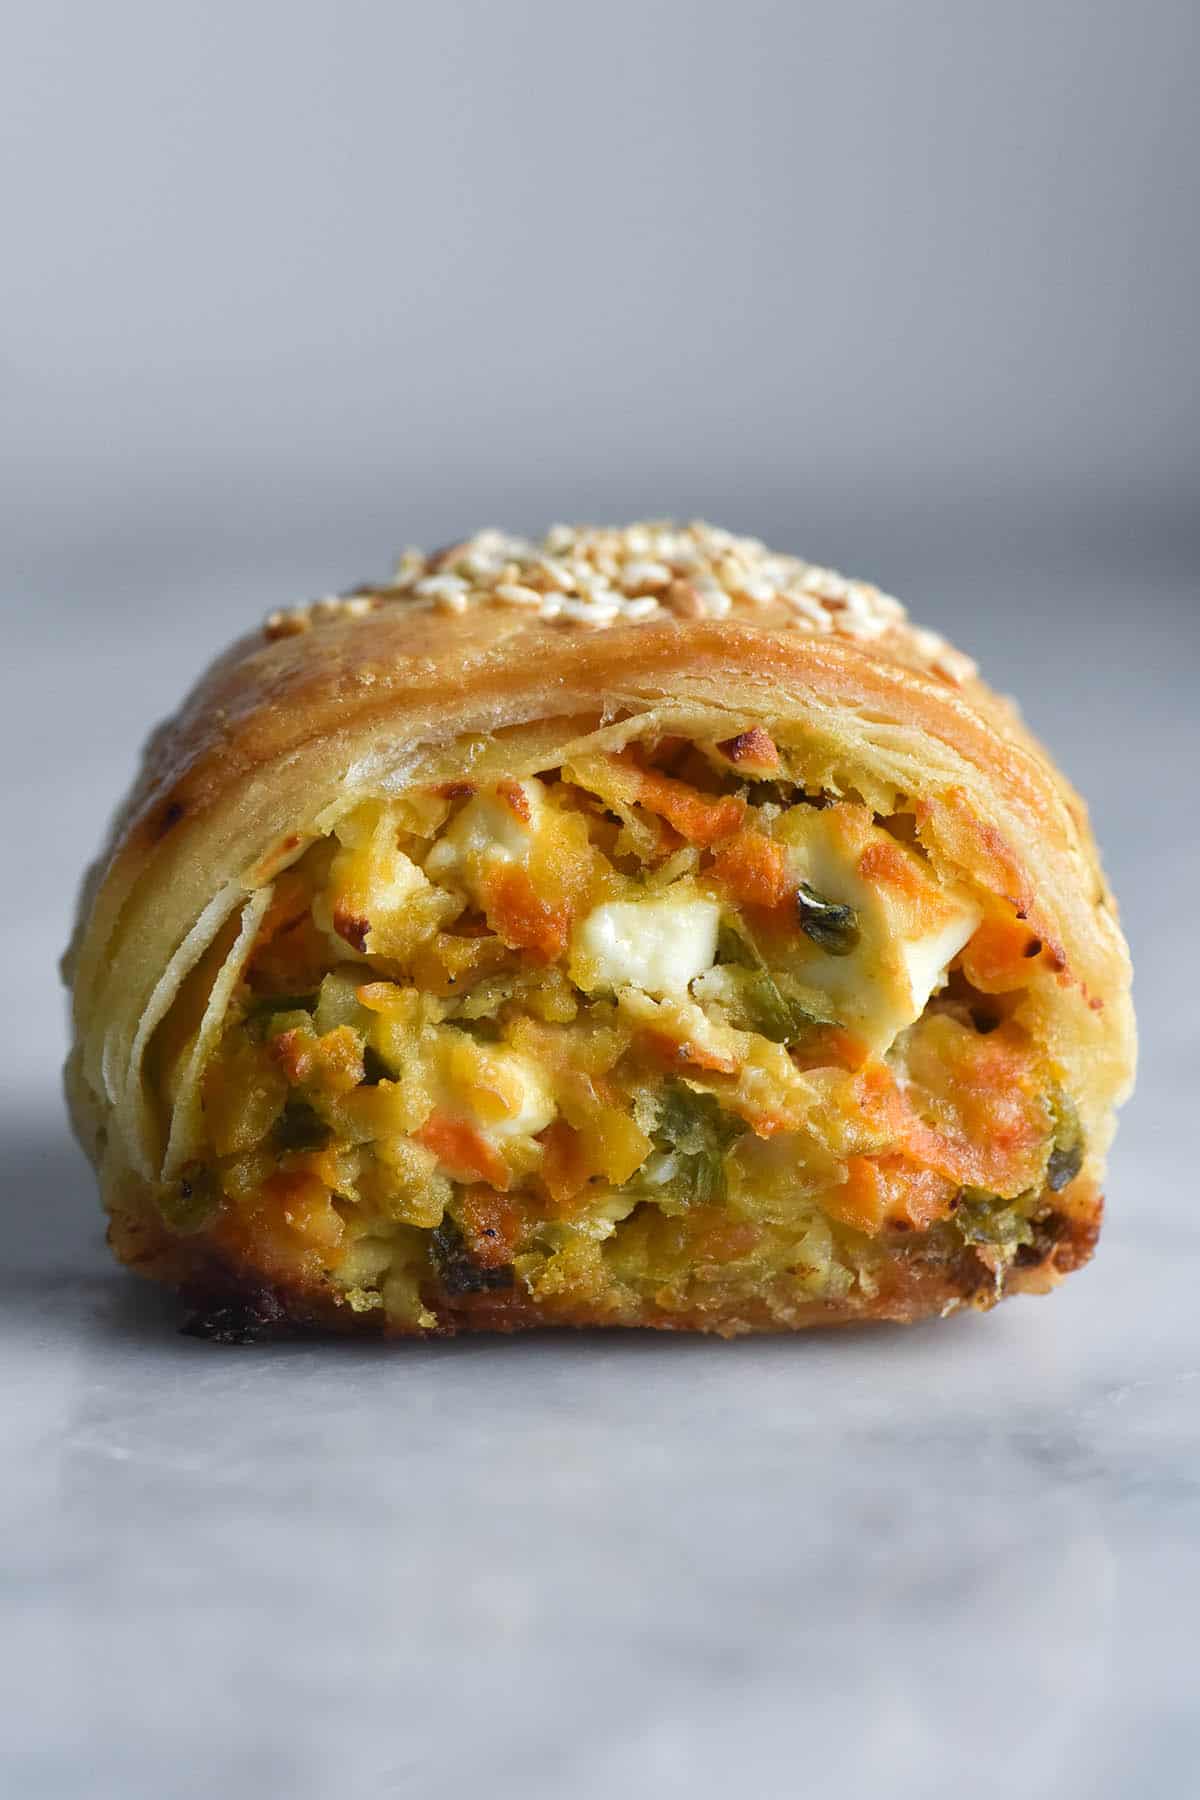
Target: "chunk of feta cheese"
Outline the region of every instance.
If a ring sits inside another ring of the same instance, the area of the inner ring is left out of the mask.
[[[498,863],[522,862],[527,858],[538,827],[544,800],[544,788],[536,778],[507,784],[508,794],[498,788],[479,793],[466,804],[430,850],[425,860],[425,874],[440,884],[464,889],[477,900],[484,870]]]
[[[827,993],[841,1020],[877,1054],[883,1054],[903,1029],[917,1021],[932,994],[944,983],[948,964],[973,935],[982,915],[966,891],[940,883],[929,864],[874,824],[863,808],[846,805],[822,812],[796,807],[785,817],[780,832],[794,873],[825,898],[855,907],[860,937],[852,952],[839,958],[812,952],[799,972],[803,981]]]
[[[973,904],[955,899],[946,903],[950,915],[928,932],[907,936],[864,934],[863,946],[839,962],[806,968],[804,977],[825,990],[848,1024],[878,1055],[886,1052],[900,1032],[919,1018],[931,996],[945,983],[949,962],[973,935],[981,916]],[[860,906],[860,918],[871,910],[865,905]]]
[[[698,897],[666,896],[602,903],[585,916],[575,935],[570,970],[572,980],[586,991],[633,987],[658,998],[685,992],[690,982],[714,963],[720,914],[716,902]]]
[[[432,885],[417,865],[397,847],[394,814],[385,808],[369,835],[354,833],[333,858],[326,888],[312,903],[313,920],[326,935],[339,960],[367,961],[367,953],[401,959],[432,934],[454,910],[454,901]]]
[[[909,987],[906,1010],[911,1015],[905,1022],[910,1023],[919,1017],[931,995],[945,984],[948,964],[964,947],[979,925],[982,914],[970,901],[956,900],[954,915],[939,928],[901,944],[900,954]]]
[[[432,1073],[431,1092],[434,1111],[468,1123],[494,1144],[538,1134],[552,1122],[557,1112],[556,1102],[539,1068],[527,1056],[502,1046],[480,1044],[455,1029],[439,1034]]]

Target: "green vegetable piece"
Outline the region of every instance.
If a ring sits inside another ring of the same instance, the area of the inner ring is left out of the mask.
[[[691,1179],[691,1197],[698,1205],[722,1204],[727,1197],[728,1188],[723,1155],[716,1151],[707,1151],[695,1157],[689,1158],[684,1173],[685,1181]]]
[[[1011,1202],[1006,1202],[985,1190],[967,1187],[960,1190],[957,1206],[953,1216],[955,1225],[966,1243],[990,1245],[1010,1251],[1033,1240],[1032,1224],[1022,1206],[1035,1196],[1023,1195]]]
[[[671,1082],[664,1087],[662,1116],[654,1138],[659,1149],[674,1151],[679,1175],[673,1185],[680,1196],[699,1204],[721,1203],[728,1195],[724,1156],[732,1143],[747,1130],[743,1120],[723,1110],[712,1095],[696,1092],[680,1082]]]
[[[1066,1149],[1053,1148],[1048,1161],[1046,1179],[1051,1191],[1058,1192],[1076,1178],[1082,1167],[1083,1153],[1081,1145],[1074,1145]]]
[[[724,1150],[746,1130],[745,1122],[724,1110],[712,1094],[696,1091],[678,1081],[667,1081],[663,1092],[661,1121],[655,1136],[666,1140],[666,1147],[694,1154],[710,1149]]]
[[[805,883],[800,883],[797,893],[797,912],[801,929],[812,941],[832,956],[849,955],[857,946],[860,936],[857,912],[851,905],[826,900]]]
[[[799,1021],[771,976],[765,971],[747,971],[745,980],[738,983],[738,996],[744,1011],[748,1027],[773,1043],[789,1044],[802,1034],[804,1024]]]
[[[793,992],[787,976],[774,977],[770,971],[764,970],[747,976],[741,987],[749,1027],[770,1040],[790,1046],[799,1042],[815,1028],[838,1023],[831,1011],[806,993],[803,999]]]
[[[718,931],[716,960],[718,964],[735,966],[756,970],[765,967],[765,963],[749,931],[740,920],[736,926],[722,919]]]
[[[1073,1180],[1081,1171],[1085,1150],[1085,1140],[1077,1110],[1071,1098],[1061,1089],[1057,1089],[1051,1099],[1049,1108],[1056,1127],[1046,1171],[1046,1185],[1054,1192],[1058,1192]]]
[[[309,1151],[323,1149],[331,1140],[334,1133],[309,1102],[293,1095],[288,1101],[273,1129],[274,1142],[283,1151]]]
[[[838,1020],[817,995],[806,989],[802,998],[791,990],[789,979],[772,971],[746,922],[739,917],[735,923],[725,919],[719,928],[717,962],[734,970],[739,1000],[745,1012],[745,1026],[772,1041],[791,1045],[798,1041],[814,1026],[836,1024]]]

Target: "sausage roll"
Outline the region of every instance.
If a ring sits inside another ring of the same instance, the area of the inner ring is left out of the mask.
[[[909,1320],[1050,1288],[1090,1257],[1099,1230],[1103,1160],[1135,1060],[1128,956],[1080,799],[971,662],[880,591],[719,529],[660,525],[552,530],[537,543],[489,530],[429,556],[408,552],[389,582],[278,614],[221,658],[148,746],[141,774],[86,885],[66,966],[75,1012],[67,1088],[79,1135],[96,1165],[119,1259],[184,1291],[202,1332],[233,1339],[308,1328],[405,1335],[538,1326],[647,1326],[738,1334],[862,1320]]]

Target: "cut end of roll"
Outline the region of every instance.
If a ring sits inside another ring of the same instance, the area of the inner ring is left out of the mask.
[[[78,1033],[67,1084],[99,1169],[118,1257],[182,1290],[197,1334],[232,1343],[315,1329],[406,1336],[567,1324],[746,1333],[987,1309],[1008,1293],[1045,1291],[1090,1257],[1100,1228],[1103,1157],[1133,1065],[1127,958],[1079,801],[967,661],[878,590],[713,528],[649,525],[616,531],[555,528],[537,543],[493,532],[402,562],[392,583],[282,614],[222,663],[153,746],[108,861],[90,885],[72,959]]]

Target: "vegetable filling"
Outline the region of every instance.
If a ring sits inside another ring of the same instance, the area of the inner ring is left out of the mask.
[[[355,1311],[381,1311],[397,1328],[432,1328],[456,1308],[536,1303],[545,1316],[629,1317],[645,1304],[689,1324],[751,1304],[784,1322],[811,1302],[875,1297],[896,1274],[898,1243],[911,1266],[978,1254],[999,1280],[1084,1158],[1078,1118],[1021,1002],[1038,971],[1036,941],[1007,905],[934,867],[909,812],[879,815],[854,794],[811,793],[788,774],[789,753],[757,726],[719,744],[664,738],[517,778],[451,784],[358,804],[279,876],[201,1087],[204,1147],[159,1198],[173,1231],[207,1231],[217,1251],[278,1281],[327,1284]],[[178,1029],[159,1049],[159,1083],[168,1102],[195,1040]]]

